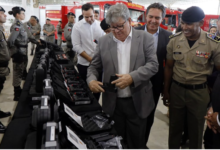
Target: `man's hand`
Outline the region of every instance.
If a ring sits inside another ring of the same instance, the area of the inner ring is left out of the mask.
[[[206,116],[205,117],[206,119],[211,117],[211,116],[213,113],[213,108],[211,106],[207,112]],[[206,121],[209,128],[211,129],[212,127],[211,126],[211,122],[208,120]]]
[[[93,81],[90,82],[89,85],[90,90],[94,93],[96,93],[105,92],[103,88],[100,86],[104,84],[103,83],[98,81],[93,80]]]
[[[205,117],[211,126],[211,128],[215,134],[218,132],[220,132],[220,126],[218,125],[217,118],[218,112],[213,113],[211,116],[205,116]]]
[[[116,74],[117,78],[118,77],[120,78],[114,81],[113,80],[111,84],[115,84],[116,86],[117,87],[121,89],[123,89],[129,86],[133,83],[133,80],[130,74]]]
[[[163,104],[168,107],[170,104],[170,96],[168,91],[164,91],[163,94],[162,101],[163,99]]]
[[[47,33],[47,36],[50,36],[51,34],[52,33]]]
[[[39,44],[40,45],[41,45],[41,41],[39,40],[37,40]]]
[[[33,33],[33,36],[37,35],[35,34],[37,33]]]

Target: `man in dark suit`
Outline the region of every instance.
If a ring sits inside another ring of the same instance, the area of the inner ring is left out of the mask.
[[[148,6],[146,14],[146,25],[134,28],[138,30],[143,30],[153,35],[154,39],[155,45],[154,45],[157,50],[157,56],[159,64],[159,70],[151,79],[151,81],[153,85],[153,92],[155,104],[155,107],[147,119],[146,139],[146,142],[148,142],[150,131],[154,121],[154,116],[156,108],[160,96],[160,92],[161,94],[163,90],[164,72],[164,65],[166,58],[166,47],[169,41],[169,36],[173,34],[172,33],[161,28],[160,25],[164,18],[166,14],[166,10],[164,6],[160,3],[154,3],[149,6]]]
[[[154,104],[152,86],[150,79],[158,70],[158,64],[156,54],[156,50],[154,47],[154,41],[153,36],[146,32],[136,30],[131,27],[131,20],[129,10],[124,4],[117,4],[109,8],[106,17],[106,21],[111,27],[112,32],[100,38],[96,50],[95,54],[89,67],[88,66],[87,82],[92,92],[97,93],[102,91],[102,106],[104,111],[112,116],[115,123],[114,126],[118,134],[123,137],[123,139],[129,148],[135,149],[140,148],[146,148],[145,134],[146,130],[146,119],[154,108]],[[115,75],[119,78],[111,82],[118,88],[116,92],[106,91],[101,87],[102,83],[96,80],[99,78],[99,72],[103,70],[103,82],[108,83],[112,75]]]
[[[212,107],[210,107],[207,113],[207,116],[204,117],[207,119],[207,123],[208,127],[216,134],[212,134],[212,136],[208,137],[212,139],[211,147],[208,148],[219,149],[220,149],[220,99],[219,95],[220,87],[220,72],[218,72],[218,76],[217,77],[214,85],[213,88],[212,92],[211,97],[212,102],[211,103]]]

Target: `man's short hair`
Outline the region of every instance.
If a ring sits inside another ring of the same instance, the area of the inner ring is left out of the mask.
[[[147,7],[146,15],[147,13],[148,15],[149,10],[152,8],[156,8],[162,11],[162,19],[165,18],[166,13],[166,9],[163,4],[159,3],[154,3],[150,5]]]
[[[59,23],[62,23],[62,21],[59,21]]]
[[[122,4],[115,4],[117,5],[112,5],[109,9],[106,16],[106,23],[110,25],[113,23],[116,23],[120,17],[124,19],[124,20],[128,20],[130,18],[130,14],[129,10],[126,5]]]
[[[87,3],[83,5],[82,6],[82,11],[88,11],[90,9],[94,10],[94,8],[92,4],[88,3]]]
[[[97,14],[99,14],[99,11],[97,10],[93,11]]]

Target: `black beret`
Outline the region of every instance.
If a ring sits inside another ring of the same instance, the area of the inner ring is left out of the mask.
[[[203,10],[199,7],[195,6],[191,6],[193,7],[190,7],[183,12],[182,17],[182,21],[186,22],[187,23],[192,23],[202,21],[200,20],[204,19],[205,15]]]
[[[0,5],[0,11],[6,12],[5,11]]]
[[[20,10],[25,12],[25,9],[21,7],[15,6],[17,7],[13,7],[12,10]]]
[[[106,23],[105,19],[103,19],[100,24],[101,27],[104,31],[110,28],[110,25]]]
[[[67,16],[71,16],[70,15],[75,17],[75,14],[71,12],[70,11],[67,15]]]
[[[51,21],[48,17],[46,20]]]

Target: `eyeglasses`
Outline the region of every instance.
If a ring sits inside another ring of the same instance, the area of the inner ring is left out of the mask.
[[[118,31],[119,29],[119,31],[124,29],[124,24],[127,22],[125,21],[121,26],[113,27],[111,27],[111,30],[114,31],[117,29]]]

